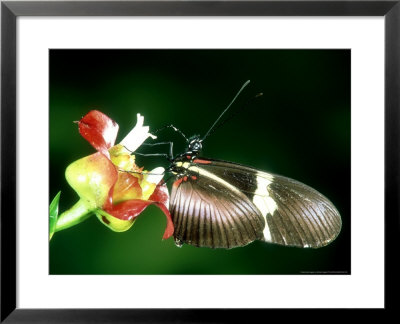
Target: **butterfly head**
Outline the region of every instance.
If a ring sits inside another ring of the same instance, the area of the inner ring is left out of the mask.
[[[188,153],[192,155],[197,155],[201,152],[202,148],[202,140],[197,134],[189,139],[189,143],[187,152],[185,153]]]

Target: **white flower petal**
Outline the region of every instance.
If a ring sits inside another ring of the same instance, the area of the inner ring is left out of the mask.
[[[162,167],[158,167],[149,172],[149,174],[144,173],[144,177],[146,181],[152,183],[157,184],[160,182],[164,175],[165,169]]]
[[[157,138],[156,136],[150,133],[149,132],[149,126],[143,126],[144,121],[144,117],[142,116],[138,113],[137,116],[137,121],[136,125],[120,143],[122,145],[132,152],[134,152],[148,137],[152,137],[153,139]]]

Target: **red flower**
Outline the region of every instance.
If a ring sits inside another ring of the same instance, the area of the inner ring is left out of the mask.
[[[98,152],[74,162],[67,167],[66,174],[67,180],[80,197],[79,205],[96,214],[100,221],[114,231],[124,231],[130,228],[139,214],[148,206],[153,204],[159,207],[164,213],[167,219],[167,227],[162,238],[167,239],[172,235],[174,230],[171,216],[168,209],[169,199],[168,189],[162,181],[164,168],[157,168],[150,172],[144,171],[135,164],[135,156],[130,154],[148,137],[152,135],[148,131],[148,127],[143,125],[143,117],[138,114],[138,122],[136,126],[120,144],[114,145],[118,131],[118,124],[99,111],[92,110],[78,122],[80,133]],[[58,230],[68,227],[69,222],[68,217],[61,215],[57,223]]]

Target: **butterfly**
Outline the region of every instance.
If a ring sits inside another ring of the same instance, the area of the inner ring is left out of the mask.
[[[172,159],[172,144],[170,155],[171,164],[167,170],[174,176],[169,207],[174,225],[174,237],[177,247],[186,244],[202,247],[231,249],[244,246],[256,240],[287,246],[317,248],[325,246],[334,240],[341,231],[342,223],[341,216],[333,204],[323,195],[314,189],[298,181],[232,162],[200,157],[204,140],[216,126],[219,119],[226,112],[249,81],[247,81],[207,133],[203,137],[195,136],[188,138],[173,126],[169,125],[184,136],[188,145],[184,153]]]

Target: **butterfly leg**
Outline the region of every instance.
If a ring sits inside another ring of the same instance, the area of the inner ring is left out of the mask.
[[[187,138],[183,132],[173,125],[171,124],[167,125],[166,125],[160,128],[155,131],[154,130],[154,134],[156,134],[161,131],[165,129],[171,128],[172,129],[176,132],[180,134],[185,140],[187,142],[189,142],[188,138]]]
[[[135,155],[146,156],[144,157],[153,156],[160,156],[164,157],[169,161],[171,162],[172,160],[169,155],[170,154],[162,153],[148,153],[148,154],[146,153],[134,152]]]
[[[141,145],[149,146],[153,146],[167,144],[169,145],[169,156],[168,160],[171,161],[172,161],[173,157],[173,142],[159,142],[157,143],[144,143]]]

